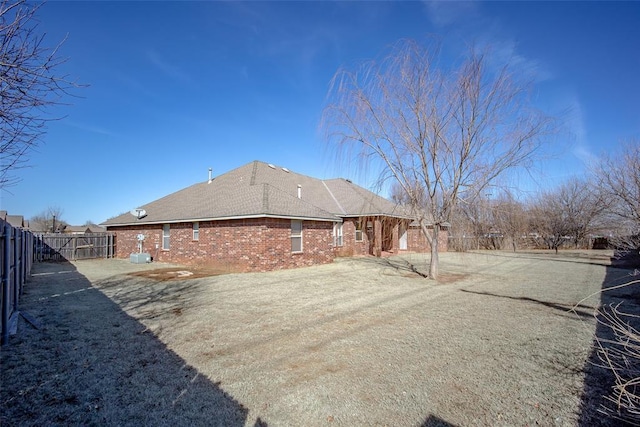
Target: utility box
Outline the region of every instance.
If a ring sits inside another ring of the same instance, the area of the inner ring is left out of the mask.
[[[150,263],[151,261],[151,257],[149,253],[132,253],[130,256],[130,262],[136,264],[141,264]]]

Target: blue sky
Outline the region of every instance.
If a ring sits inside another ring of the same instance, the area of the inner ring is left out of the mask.
[[[460,55],[469,44],[491,46],[497,58],[510,58],[518,68],[536,73],[535,105],[552,114],[563,113],[567,132],[550,147],[555,156],[539,166],[534,180],[521,178],[521,187],[552,186],[572,175],[584,175],[586,163],[620,144],[622,140],[640,136],[640,2],[164,2],[49,2],[41,8],[39,30],[46,33],[45,41],[51,46],[68,34],[60,53],[69,58],[63,70],[89,87],[76,91],[77,97],[51,112],[64,118],[50,124],[40,147],[30,155],[30,167],[15,171],[21,182],[1,192],[0,209],[29,218],[55,205],[63,210],[63,219],[72,224],[99,222],[207,178],[208,167],[217,175],[257,159],[321,178],[346,177],[368,188],[371,177],[343,167],[337,168],[318,128],[330,79],[338,68],[372,58],[400,38],[423,40],[436,34],[449,54]]]

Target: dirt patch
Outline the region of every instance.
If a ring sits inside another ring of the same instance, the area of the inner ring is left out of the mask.
[[[590,315],[600,302],[599,295],[584,299],[600,289],[608,271],[605,251],[592,256],[567,251],[560,254],[491,252],[441,254],[441,281],[435,283],[422,278],[428,258],[417,254],[388,259],[344,258],[334,264],[284,271],[163,279],[146,274],[158,269],[157,265],[138,266],[119,262],[77,262],[57,269],[39,264],[24,293],[22,305],[43,327],[39,331],[22,321],[10,346],[2,348],[1,425],[75,424],[80,425],[328,425],[579,425],[584,384],[584,366],[591,352],[596,323]],[[192,271],[189,267],[162,266],[165,271]]]
[[[209,267],[189,267],[185,266],[181,267],[165,268],[128,273],[131,276],[151,279],[157,281],[185,280],[216,276],[230,273],[226,270]]]

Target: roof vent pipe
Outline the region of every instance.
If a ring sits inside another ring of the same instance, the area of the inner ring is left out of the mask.
[[[300,185],[298,185],[297,188],[297,196],[300,200],[301,198],[302,186]]]
[[[208,171],[208,183],[210,184],[212,181],[212,168],[209,168]]]

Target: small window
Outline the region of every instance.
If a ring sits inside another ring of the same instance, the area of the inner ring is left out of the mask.
[[[193,240],[195,241],[199,240],[199,222],[193,222]]]
[[[162,250],[169,250],[170,242],[170,225],[168,224],[164,224],[163,227]]]
[[[361,242],[363,241],[362,222],[361,220],[358,220],[355,225],[356,229],[355,230],[355,241],[357,242]]]
[[[334,242],[334,246],[343,246],[343,224],[341,223],[335,223],[334,225],[333,232]]]
[[[302,244],[302,220],[291,220],[291,242],[292,252],[299,253],[303,251]]]

